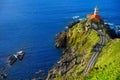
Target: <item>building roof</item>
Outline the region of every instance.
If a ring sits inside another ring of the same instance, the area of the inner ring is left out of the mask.
[[[95,7],[94,12],[93,14],[88,14],[87,17],[89,20],[100,21],[101,18],[99,14],[98,13],[98,7]]]
[[[88,18],[92,20],[99,21],[100,20],[100,16],[97,14],[88,14]]]

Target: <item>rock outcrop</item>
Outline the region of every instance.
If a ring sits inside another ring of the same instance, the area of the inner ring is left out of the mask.
[[[60,32],[60,33],[56,35],[56,39],[55,46],[58,48],[65,48],[66,46],[67,36],[66,31],[62,31],[64,32]]]

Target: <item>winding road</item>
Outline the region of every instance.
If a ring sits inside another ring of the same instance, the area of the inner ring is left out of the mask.
[[[93,29],[100,35],[100,40],[99,44],[97,44],[93,53],[87,65],[87,66],[84,71],[84,75],[88,75],[87,74],[90,69],[94,64],[97,58],[103,47],[105,43],[105,35],[101,30],[97,30]]]

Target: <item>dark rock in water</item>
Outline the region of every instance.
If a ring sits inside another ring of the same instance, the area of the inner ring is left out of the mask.
[[[23,58],[25,54],[23,51],[19,51],[15,54],[17,55],[11,55],[8,59],[8,64],[12,65],[18,60],[16,59],[23,60]]]
[[[15,55],[13,55],[9,57],[8,60],[8,64],[13,65],[17,60],[17,56]]]
[[[113,39],[118,37],[116,33],[115,34],[115,30],[111,29],[110,30],[110,25],[106,24],[105,25],[107,34]]]
[[[22,51],[18,51],[20,52],[17,52],[17,57],[19,60],[23,60],[23,58],[25,54],[26,53]]]
[[[67,36],[65,31],[61,32],[60,33],[56,35],[56,39],[55,46],[58,48],[65,48],[66,46]]]
[[[0,77],[3,79],[6,79],[7,78],[7,74],[6,73],[2,73],[1,75],[0,73]]]

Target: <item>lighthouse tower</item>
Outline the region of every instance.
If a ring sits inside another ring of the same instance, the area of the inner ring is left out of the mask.
[[[95,7],[94,11],[94,15],[98,15],[98,7]]]
[[[88,14],[87,17],[89,20],[100,21],[101,18],[99,14],[98,13],[98,7],[95,7],[94,10],[94,14]]]

